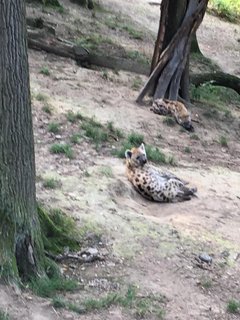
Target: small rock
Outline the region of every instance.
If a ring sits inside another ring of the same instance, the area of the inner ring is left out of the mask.
[[[63,137],[60,135],[55,135],[56,140],[57,139],[61,139]]]
[[[203,262],[210,264],[212,263],[212,257],[205,253],[203,253],[199,255],[199,259]]]

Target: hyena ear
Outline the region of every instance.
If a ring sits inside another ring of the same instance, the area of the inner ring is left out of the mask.
[[[125,157],[128,159],[130,159],[132,155],[132,152],[130,150],[126,150],[125,153]]]
[[[139,148],[145,155],[146,153],[144,143],[142,143]]]

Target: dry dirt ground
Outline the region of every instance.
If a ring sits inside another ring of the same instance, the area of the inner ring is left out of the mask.
[[[129,73],[79,68],[74,61],[30,50],[29,54],[37,169],[37,193],[38,199],[50,207],[60,208],[75,218],[79,226],[87,225],[91,242],[105,257],[105,261],[83,265],[71,264],[61,264],[63,272],[78,279],[85,289],[64,296],[69,300],[79,303],[87,297],[100,298],[110,292],[123,292],[130,283],[137,286],[141,296],[153,295],[163,297],[159,306],[165,311],[164,319],[169,320],[223,320],[238,319],[239,315],[228,313],[226,309],[229,299],[240,300],[240,239],[239,235],[240,221],[240,186],[239,105],[235,100],[217,111],[217,119],[204,115],[205,109],[201,102],[191,111],[200,123],[195,123],[195,136],[183,131],[177,126],[170,127],[163,123],[163,119],[151,113],[148,107],[138,107],[134,101],[138,91],[133,88],[137,76]],[[174,204],[156,204],[144,200],[132,189],[125,176],[124,162],[110,153],[121,144],[113,140],[98,149],[86,137],[82,137],[79,144],[73,145],[75,158],[70,160],[66,156],[50,154],[49,149],[53,143],[69,142],[70,136],[79,131],[79,123],[71,124],[65,116],[71,110],[92,117],[104,124],[110,121],[127,134],[132,131],[144,134],[145,142],[157,146],[166,153],[174,156],[177,165],[167,168],[198,188],[198,197],[189,202]],[[20,292],[15,288],[0,286],[0,308],[8,312],[12,319],[40,320],[71,319],[96,320],[100,319],[131,320],[137,317],[134,311],[117,305],[82,315],[63,309],[53,309],[50,300],[36,297],[29,291]],[[238,41],[240,27],[214,18],[207,15],[199,32],[199,39],[202,51],[220,65],[225,71],[239,74],[239,43]],[[156,32],[158,23],[158,9],[149,6],[146,1],[109,1],[103,1],[111,10],[132,17],[140,29],[147,26],[150,32]],[[74,34],[71,24],[73,20],[91,19],[91,14],[86,10],[80,14],[77,6],[71,4],[71,10],[64,15],[42,12],[35,8],[28,8],[28,14],[38,14],[58,22],[60,35]],[[145,53],[151,53],[153,41],[137,42],[119,33],[127,47],[144,48]],[[54,190],[44,189],[42,180],[51,177],[61,180],[61,187]],[[199,264],[197,257],[202,253],[206,253],[214,259],[211,265]],[[51,122],[59,123],[61,131],[57,135],[49,132],[48,127]],[[228,146],[221,146],[219,142],[220,135],[227,138]],[[154,312],[149,312],[144,319],[160,319]],[[42,110],[46,103],[52,107],[51,116]],[[41,67],[48,67],[50,76],[40,74]],[[231,118],[227,117],[226,108],[231,110]],[[140,77],[142,84],[147,78]],[[70,5],[65,0],[63,5]]]

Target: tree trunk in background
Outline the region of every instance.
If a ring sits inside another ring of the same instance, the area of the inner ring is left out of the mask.
[[[159,30],[152,61],[152,72],[147,82],[142,89],[137,99],[137,102],[141,102],[147,93],[155,98],[166,98],[172,100],[177,100],[179,97],[189,101],[189,55],[192,37],[195,35],[196,31],[202,20],[206,10],[208,0],[163,0],[161,6],[162,10],[160,19],[164,22],[160,21]],[[157,62],[156,57],[160,57]]]
[[[0,54],[0,170],[0,277],[7,278],[16,278],[21,277],[25,280],[43,271],[44,252],[37,212],[35,185],[35,174],[34,143],[33,136],[29,79],[28,57],[27,50],[25,4],[24,0],[0,0],[0,37],[1,41]]]

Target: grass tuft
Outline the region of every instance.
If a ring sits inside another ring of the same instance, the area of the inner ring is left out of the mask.
[[[191,152],[191,151],[190,147],[185,147],[184,150],[184,152],[190,154]]]
[[[42,110],[46,113],[50,115],[52,115],[52,109],[53,109],[51,105],[50,104],[46,102],[42,108]]]
[[[61,181],[53,178],[45,178],[43,182],[43,187],[47,189],[56,189],[60,187],[61,185]]]
[[[195,141],[200,140],[199,136],[196,134],[191,134],[190,137],[191,140],[197,140]]]
[[[69,159],[73,159],[74,158],[74,154],[72,148],[69,144],[64,143],[62,144],[53,144],[50,148],[50,152],[54,154],[65,154]]]
[[[48,127],[48,131],[52,133],[56,134],[60,132],[60,126],[59,124],[55,122],[50,122],[52,123],[49,123]]]
[[[75,144],[79,144],[81,139],[81,135],[77,133],[75,134],[73,134],[70,138],[71,143]]]
[[[83,120],[84,118],[79,112],[75,113],[73,111],[69,111],[66,116],[68,121],[72,123],[75,123],[79,121],[79,120]]]
[[[113,177],[113,172],[111,167],[109,166],[102,166],[100,169],[100,173],[104,176],[111,178]]]
[[[35,96],[36,100],[43,102],[47,102],[48,98],[48,96],[47,95],[42,93],[39,93]]]
[[[10,320],[10,316],[9,315],[7,312],[7,311],[0,310],[0,320]]]
[[[50,72],[48,68],[48,67],[45,66],[40,69],[40,74],[47,75],[45,76],[50,76]]]
[[[133,80],[132,86],[131,86],[133,90],[139,91],[143,84],[142,80],[140,76],[135,76]]]
[[[74,291],[78,286],[76,281],[72,280],[65,279],[64,277],[59,274],[57,277],[56,275],[52,278],[46,277],[46,276],[34,279],[32,279],[30,283],[30,287],[33,291],[36,294],[42,297],[52,297],[57,294],[55,293],[69,291]]]
[[[168,126],[172,127],[176,125],[176,123],[175,119],[169,116],[165,116],[163,120],[163,123],[167,125]]]
[[[138,133],[132,132],[132,133],[128,135],[127,140],[128,143],[136,147],[138,147],[140,144],[144,142],[144,137],[143,135]]]
[[[227,306],[227,311],[230,313],[235,314],[239,314],[240,312],[240,302],[233,299],[231,300],[229,300]]]
[[[153,314],[158,319],[163,319],[164,311],[161,305],[164,301],[163,297],[158,297],[151,294],[143,297],[139,296],[135,286],[129,286],[126,293],[124,294],[114,292],[110,292],[106,295],[98,299],[92,298],[86,300],[81,302],[81,304],[74,304],[64,300],[59,297],[54,298],[52,302],[54,307],[59,308],[65,308],[69,310],[74,311],[81,314],[86,313],[92,312],[98,310],[107,309],[114,305],[122,306],[124,308],[132,310],[136,317],[147,317]]]
[[[226,137],[224,136],[220,136],[219,141],[220,145],[223,147],[228,147],[228,141]]]

